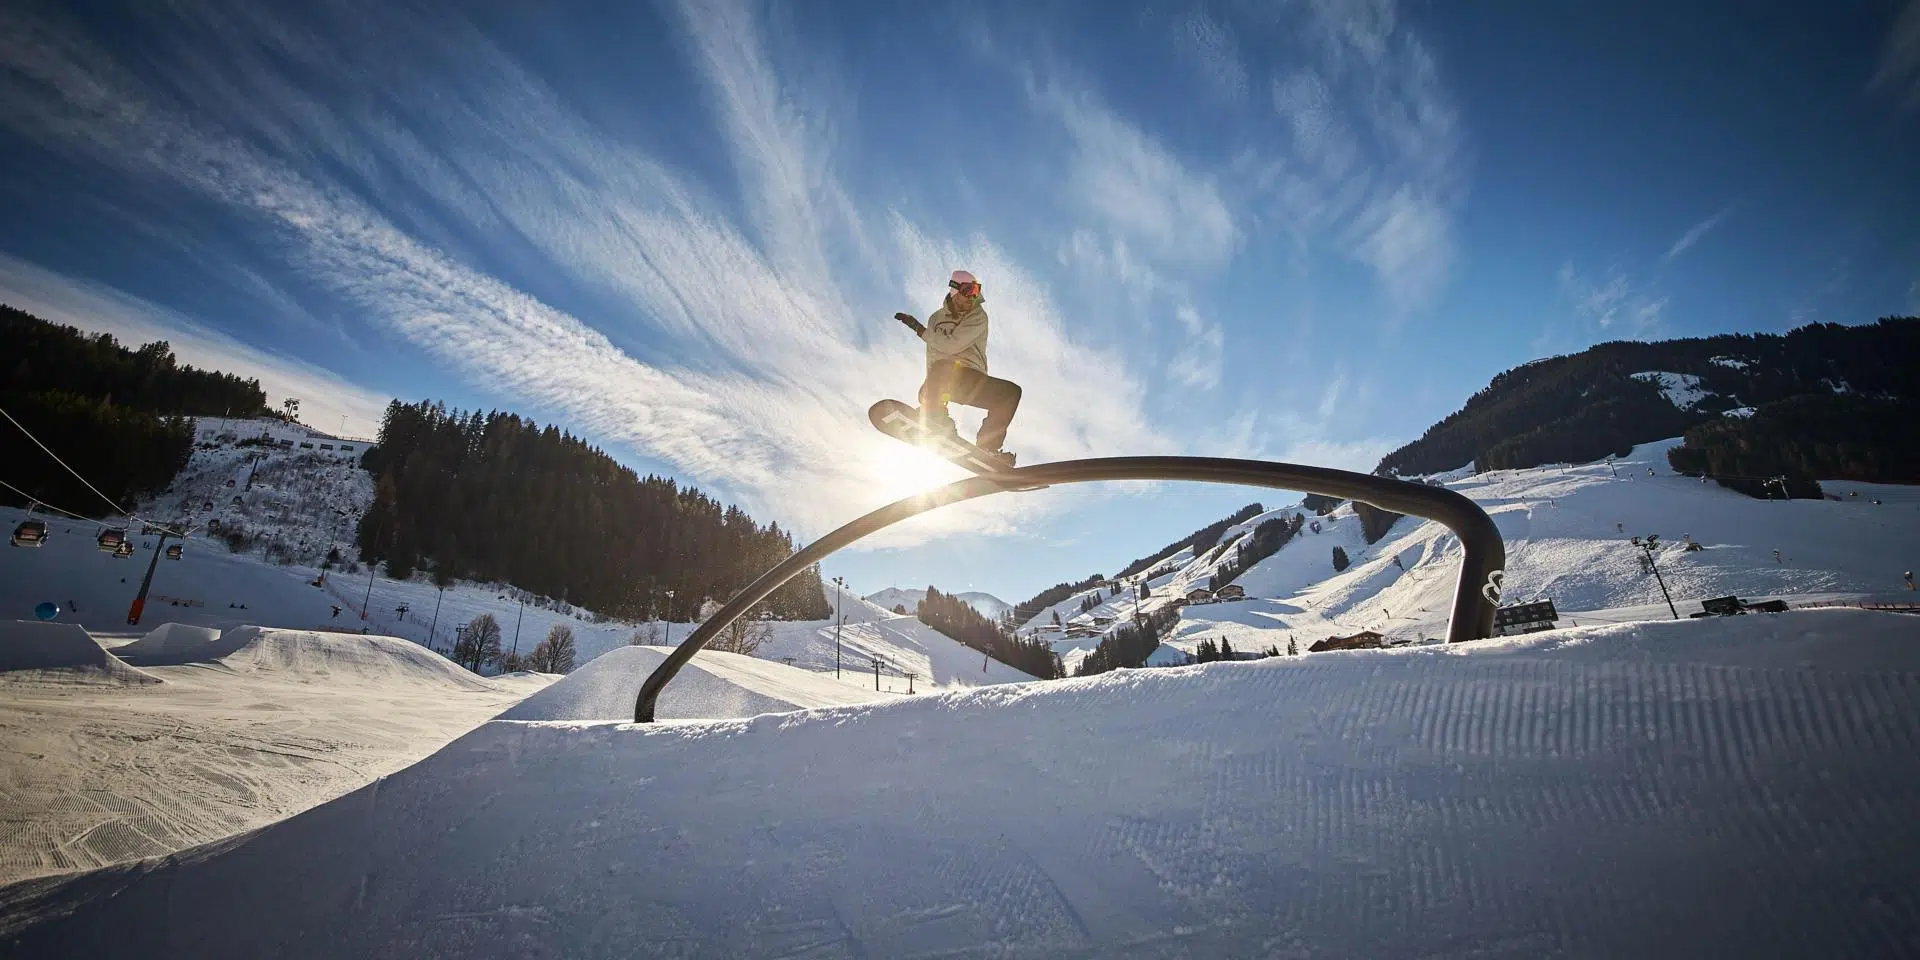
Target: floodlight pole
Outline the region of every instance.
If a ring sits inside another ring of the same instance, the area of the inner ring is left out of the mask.
[[[1655,575],[1674,620],[1680,619],[1663,579],[1658,569],[1653,553],[1658,539],[1657,535],[1653,535],[1644,539],[1640,537],[1633,537],[1632,542],[1645,553],[1649,568]]]
[[[843,621],[843,615],[841,607],[845,586],[844,577],[837,576],[832,579],[836,586],[836,596],[835,661],[836,679],[841,677],[841,632]]]

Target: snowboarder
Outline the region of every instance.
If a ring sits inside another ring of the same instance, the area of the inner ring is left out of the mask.
[[[1906,589],[1911,591],[1916,589],[1916,585],[1914,575],[1912,571],[1907,571],[1903,573]]]
[[[955,270],[951,274],[947,296],[924,325],[910,314],[898,313],[894,317],[914,331],[926,344],[927,372],[918,396],[923,427],[937,433],[958,434],[947,408],[949,403],[986,409],[987,415],[976,438],[976,446],[1005,467],[1013,467],[1015,455],[1002,449],[1006,434],[1020,402],[1022,390],[1015,382],[989,376],[987,363],[988,317],[983,307],[983,288],[975,276],[966,270]]]

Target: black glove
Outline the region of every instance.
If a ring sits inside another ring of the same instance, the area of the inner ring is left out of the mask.
[[[910,314],[902,313],[895,313],[895,318],[915,332],[917,335],[924,334],[926,327]]]

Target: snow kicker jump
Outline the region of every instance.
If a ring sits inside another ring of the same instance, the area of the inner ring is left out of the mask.
[[[681,667],[713,637],[795,575],[834,552],[892,524],[939,507],[997,493],[1037,489],[1052,485],[1117,480],[1190,480],[1291,490],[1361,501],[1377,507],[1441,522],[1461,540],[1463,555],[1450,616],[1447,640],[1454,643],[1491,636],[1505,554],[1503,538],[1487,513],[1467,497],[1444,488],[1334,469],[1267,461],[1195,457],[1124,457],[1065,461],[1022,467],[973,467],[980,475],[891,503],[838,528],[790,556],[747,586],[683,641],[647,678],[635,703],[635,722],[653,723],[657,698]],[[909,443],[914,441],[882,426],[885,400],[870,413],[876,427]]]

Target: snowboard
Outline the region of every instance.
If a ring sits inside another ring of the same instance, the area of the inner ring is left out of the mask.
[[[975,445],[955,435],[928,431],[921,426],[917,408],[897,400],[883,399],[869,409],[869,419],[875,428],[896,439],[930,451],[966,469],[983,476],[1004,474],[1007,470]]]

